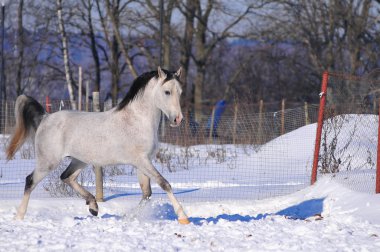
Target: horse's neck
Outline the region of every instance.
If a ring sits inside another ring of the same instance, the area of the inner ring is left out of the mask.
[[[153,98],[151,98],[147,95],[142,95],[144,96],[140,97],[131,103],[129,109],[138,114],[143,115],[142,119],[143,121],[143,125],[147,125],[152,126],[157,130],[159,126],[159,124],[161,117],[161,112],[155,105],[153,101]]]

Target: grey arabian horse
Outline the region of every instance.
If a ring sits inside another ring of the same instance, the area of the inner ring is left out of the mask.
[[[143,201],[148,199],[151,195],[150,179],[154,179],[167,194],[182,225],[189,223],[188,219],[181,206],[175,197],[167,180],[156,170],[151,161],[155,154],[158,144],[158,130],[162,111],[170,121],[172,126],[179,126],[183,118],[180,106],[180,96],[182,92],[179,81],[181,69],[176,72],[170,72],[159,67],[157,71],[147,72],[136,78],[127,94],[118,106],[106,112],[92,113],[72,111],[61,111],[47,115],[42,105],[32,98],[24,95],[19,96],[16,101],[16,128],[7,150],[7,160],[12,159],[15,153],[23,144],[28,137],[34,137],[35,142],[36,162],[35,170],[27,176],[23,199],[17,211],[16,219],[23,219],[26,212],[31,192],[41,180],[57,167],[63,158],[70,157],[71,162],[65,171],[61,174],[61,179],[81,195],[89,206],[89,210],[95,217],[98,213],[98,207],[95,197],[81,186],[76,180],[80,172],[88,164],[100,166],[123,164],[130,164],[137,168],[138,179],[143,193]]]

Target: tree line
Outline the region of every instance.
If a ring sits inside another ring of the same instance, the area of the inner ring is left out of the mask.
[[[17,0],[8,2],[5,6],[5,44],[3,53],[5,61],[5,99],[13,99],[23,92],[39,98],[49,95],[53,98],[69,98],[75,108],[78,85],[78,65],[84,69],[83,78],[90,81],[91,89],[100,92],[104,100],[108,96],[114,104],[126,93],[134,78],[144,72],[157,69],[158,65],[170,70],[176,70],[180,65],[183,69],[182,81],[184,93],[183,97],[184,105],[195,112],[195,120],[199,120],[203,105],[222,99],[232,102],[241,101],[253,103],[263,100],[270,102],[285,99],[290,102],[317,102],[322,72],[326,70],[359,75],[366,75],[379,67],[380,35],[380,1],[359,0],[207,0],[50,0]]]

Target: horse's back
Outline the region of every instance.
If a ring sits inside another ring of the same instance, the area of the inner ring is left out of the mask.
[[[37,155],[51,155],[57,158],[61,158],[65,156],[77,156],[77,158],[81,158],[85,152],[94,152],[93,149],[100,147],[102,143],[101,139],[104,139],[104,127],[107,123],[107,115],[110,113],[102,112],[91,112],[65,111],[60,111],[48,115],[43,119],[36,133],[36,151],[40,151]]]
[[[157,138],[153,128],[147,124],[136,123],[132,114],[117,112],[119,111],[93,112],[61,111],[46,116],[41,123],[36,136],[36,147],[37,155],[45,156],[50,155],[57,159],[61,159],[66,156],[71,156],[86,163],[90,163],[96,165],[129,164],[133,164],[136,158],[142,155],[151,157],[154,153],[157,146]]]

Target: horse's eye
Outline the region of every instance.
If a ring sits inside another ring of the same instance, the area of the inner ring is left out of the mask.
[[[172,93],[169,91],[165,91],[166,96],[167,95],[170,95]]]

